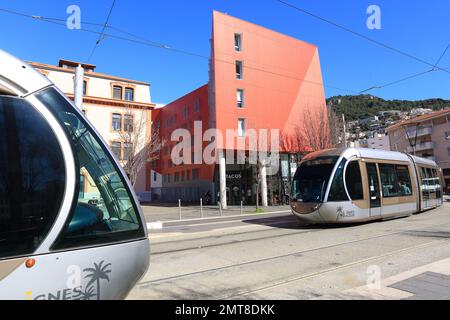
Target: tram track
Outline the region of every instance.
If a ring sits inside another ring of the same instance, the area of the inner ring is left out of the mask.
[[[229,269],[242,267],[286,258],[326,249],[335,248],[341,246],[363,242],[390,236],[403,234],[408,235],[409,232],[414,231],[417,227],[413,228],[409,228],[393,232],[386,233],[358,239],[336,243],[328,245],[307,249],[297,251],[286,254],[268,257],[220,267],[204,270],[181,274],[179,275],[152,280],[139,283],[138,286],[145,286],[153,284],[159,284],[168,281],[172,281],[199,275],[221,271]],[[384,256],[390,256],[394,254],[414,249],[424,244],[400,249],[396,251],[392,251],[380,256],[372,257],[366,259],[361,262],[356,262],[332,268],[329,271],[325,270],[323,272],[329,272],[356,264],[378,259]],[[449,226],[450,222],[446,224],[434,224],[426,227],[428,228]],[[309,277],[309,275],[304,275],[288,281],[289,282],[300,280],[304,277]],[[441,239],[429,242],[431,244],[440,241],[445,241]],[[237,242],[232,242],[227,244],[222,244],[222,246],[235,244]],[[323,231],[323,229],[311,231],[316,232]],[[296,235],[292,233],[288,235]],[[249,240],[253,242],[257,240]]]
[[[233,300],[241,298],[251,294],[258,293],[278,287],[294,283],[295,282],[309,279],[322,276],[333,272],[363,264],[392,256],[414,250],[426,248],[434,244],[438,243],[442,241],[450,241],[448,240],[435,240],[429,242],[393,251],[383,254],[345,264],[320,271],[281,280],[258,287],[250,290],[242,291],[236,294],[224,296],[217,298],[219,300]]]
[[[286,232],[286,229],[276,229],[256,230],[237,232],[232,234],[214,235],[190,239],[183,239],[171,241],[159,242],[155,244],[152,244],[152,256],[156,256],[173,253],[179,253],[194,250],[211,248],[229,245],[233,245],[268,239],[281,238],[298,235],[304,235],[331,230],[337,230],[345,228],[351,228],[355,226],[348,226],[336,225],[337,226],[319,227],[309,226],[311,229],[303,229],[290,232]],[[250,234],[262,234],[261,236],[245,239],[235,240],[204,245],[193,245],[182,248],[173,249],[173,250],[158,251],[157,248],[159,246],[163,247],[169,245],[176,245],[183,242],[208,242],[208,240],[217,241],[232,237],[238,237],[243,235],[247,236]],[[291,223],[287,222],[276,223],[264,225],[270,227],[278,227],[284,225],[287,227],[292,228],[294,223],[299,223],[296,221]],[[356,227],[380,223],[385,223],[388,221],[374,221],[359,225],[356,226]],[[409,221],[414,222],[416,217],[423,218],[426,213],[415,216],[411,216]],[[437,224],[428,227],[442,226],[441,224]],[[401,221],[409,218],[400,218],[399,221]],[[270,234],[275,231],[279,231],[274,234]],[[398,233],[405,232],[405,230],[402,230]],[[270,235],[264,235],[269,233]]]

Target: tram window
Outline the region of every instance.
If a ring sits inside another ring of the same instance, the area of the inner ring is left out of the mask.
[[[291,191],[292,191],[292,198],[298,201],[305,202],[322,202],[324,197],[327,186],[334,167],[338,158],[339,157],[324,157],[304,162],[297,170],[293,180]]]
[[[396,165],[397,181],[398,190],[400,195],[403,196],[411,196],[412,194],[412,189],[410,177],[409,170],[408,166],[398,165]]]
[[[421,177],[422,191],[422,195],[424,200],[428,200],[429,198],[429,185],[428,174],[426,168],[422,167],[420,167],[421,171]]]
[[[44,240],[55,220],[62,202],[65,186],[65,169],[64,158],[58,142],[53,132],[46,121],[37,110],[24,100],[8,97],[0,97],[0,240],[0,258],[23,256],[32,254]]]
[[[80,247],[135,239],[145,235],[141,221],[123,177],[111,156],[106,149],[70,103],[53,88],[49,88],[37,95],[38,99],[47,106],[62,123],[72,147],[77,167],[77,174],[84,174],[88,183],[83,200],[76,197],[72,211],[67,222],[53,248],[58,249]]]
[[[328,198],[328,201],[334,202],[341,201],[349,201],[344,185],[344,169],[347,162],[347,161],[344,157],[340,163],[336,171],[330,190]]]
[[[408,166],[403,165],[383,164],[379,164],[383,193],[383,197],[387,198],[391,197],[395,197],[412,196],[412,189],[410,176]]]
[[[432,169],[432,174],[434,178],[434,182],[436,193],[436,198],[441,198],[441,188],[439,174],[437,170],[436,169]]]
[[[351,199],[354,200],[363,200],[364,198],[362,180],[361,174],[360,165],[358,161],[353,161],[348,164],[345,176],[346,186]]]
[[[380,164],[379,166],[383,193],[383,197],[387,198],[392,197],[397,197],[399,196],[399,192],[397,182],[397,177],[395,167],[395,165],[387,164]]]

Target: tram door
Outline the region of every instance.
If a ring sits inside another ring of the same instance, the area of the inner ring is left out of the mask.
[[[370,216],[373,217],[377,216],[381,216],[381,197],[380,186],[377,167],[376,163],[366,163],[367,169],[369,187],[370,197]]]

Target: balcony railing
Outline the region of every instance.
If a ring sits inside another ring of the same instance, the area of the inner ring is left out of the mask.
[[[415,150],[416,152],[421,151],[434,149],[434,143],[432,142],[426,142],[424,143],[420,143],[416,145]],[[408,153],[412,153],[414,152],[414,148],[412,147],[408,147]]]
[[[411,139],[415,139],[416,137],[421,137],[427,135],[431,135],[432,133],[432,127],[427,127],[425,128],[421,128],[417,130],[417,135],[416,134],[416,129],[408,129],[407,132],[409,138]]]

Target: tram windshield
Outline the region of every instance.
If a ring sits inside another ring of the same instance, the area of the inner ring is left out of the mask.
[[[334,168],[339,157],[335,156],[329,157],[319,157],[315,159],[303,162],[297,170],[293,180],[292,191],[292,198],[297,201],[302,202],[323,202],[326,189]]]
[[[71,104],[53,88],[49,88],[38,94],[38,99],[48,107],[61,122],[71,143],[77,169],[78,186],[73,210],[65,227],[56,244],[56,249],[128,240],[144,236],[143,227],[129,191],[124,180],[114,162],[94,133]]]

